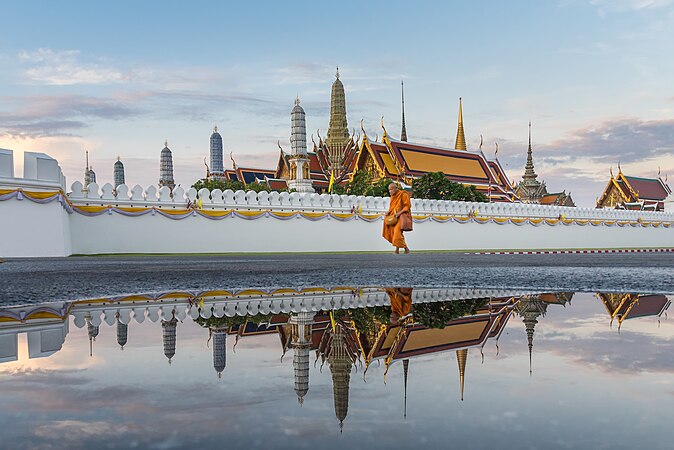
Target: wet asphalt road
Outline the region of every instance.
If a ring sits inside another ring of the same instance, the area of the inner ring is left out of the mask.
[[[7,305],[179,290],[239,289],[250,288],[361,286],[373,285],[422,287],[427,286],[457,286],[562,291],[655,292],[674,293],[674,253],[558,255],[482,255],[447,253],[417,253],[397,256],[389,254],[366,253],[362,254],[301,254],[194,256],[109,256],[11,260],[0,264],[0,304]]]

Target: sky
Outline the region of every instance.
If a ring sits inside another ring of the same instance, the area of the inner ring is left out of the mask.
[[[627,175],[652,177],[674,175],[674,6],[674,0],[577,0],[492,2],[399,2],[395,1],[289,2],[122,1],[94,4],[82,1],[42,2],[5,2],[0,30],[0,147],[15,150],[15,173],[22,174],[23,151],[45,152],[58,160],[69,184],[83,179],[86,149],[100,185],[112,181],[113,163],[119,155],[125,164],[127,185],[156,185],[159,175],[159,155],[166,139],[173,153],[176,183],[187,187],[204,175],[210,135],[215,124],[223,136],[226,167],[231,153],[239,166],[274,168],[278,157],[277,142],[289,150],[290,111],[297,95],[306,111],[308,135],[327,134],[330,92],[337,65],[346,93],[349,128],[359,130],[361,118],[369,137],[381,136],[380,117],[393,137],[400,135],[400,81],[405,80],[406,121],[409,141],[452,147],[455,139],[459,97],[463,98],[464,125],[469,148],[477,149],[482,134],[485,154],[490,158],[498,141],[498,157],[511,180],[520,181],[526,157],[528,124],[531,120],[535,170],[551,192],[567,190],[579,206],[593,206],[618,162]]]

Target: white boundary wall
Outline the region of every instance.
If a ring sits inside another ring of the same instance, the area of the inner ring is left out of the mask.
[[[151,213],[136,217],[129,217],[110,210],[93,217],[67,210],[58,201],[42,204],[12,199],[0,202],[0,257],[45,256],[66,256],[72,254],[133,253],[311,252],[332,251],[388,251],[391,245],[381,238],[382,220],[367,221],[360,218],[344,221],[329,216],[316,220],[299,217],[283,220],[267,215],[251,220],[232,215],[215,221],[195,213],[181,219],[165,217],[160,212],[171,210],[185,210],[187,203],[197,200],[197,192],[191,188],[187,193],[178,187],[171,196],[168,188],[119,186],[116,193],[109,183],[101,188],[94,183],[84,193],[80,182],[75,182],[68,198],[73,207],[85,206],[152,208]],[[409,245],[414,250],[510,251],[643,248],[674,249],[674,228],[585,224],[557,225],[507,224],[427,220],[415,224],[415,232],[405,234]],[[349,213],[356,209],[364,214],[379,214],[388,210],[388,198],[288,193],[209,191],[205,189],[198,193],[203,202],[203,211]],[[674,213],[605,210],[521,204],[456,202],[412,199],[412,210],[415,215],[442,217],[452,216],[465,218],[476,212],[479,218],[558,218],[603,221],[657,222],[674,223]],[[26,153],[26,158],[48,158],[37,171],[34,180],[0,176],[0,189],[22,189],[26,191],[45,191],[63,189],[64,181],[54,160],[45,155]],[[10,173],[0,167],[0,175]],[[38,167],[38,163],[25,167]]]

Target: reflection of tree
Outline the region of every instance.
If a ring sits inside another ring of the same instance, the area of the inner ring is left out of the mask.
[[[388,323],[389,317],[391,314],[391,308],[388,306],[377,306],[375,307],[359,308],[348,310],[349,315],[357,331],[362,334],[369,336],[375,335],[379,329],[380,325]]]
[[[484,297],[483,299],[457,300],[442,302],[432,302],[415,304],[413,313],[415,322],[419,323],[429,328],[444,328],[448,322],[461,317],[474,314],[490,300]]]
[[[267,315],[245,316],[236,315],[232,317],[222,316],[224,317],[219,318],[214,315],[208,318],[204,318],[200,316],[193,320],[203,328],[220,328],[227,327],[242,326],[249,322],[259,324],[267,322],[273,318],[271,314]]]

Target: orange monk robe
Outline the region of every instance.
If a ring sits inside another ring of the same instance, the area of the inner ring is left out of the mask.
[[[406,191],[400,189],[397,193],[391,196],[389,209],[386,216],[392,215],[402,211],[411,214],[411,203],[409,195]],[[407,247],[401,228],[401,223],[399,219],[395,226],[389,226],[384,223],[382,236],[394,246],[394,247],[401,248]]]
[[[398,314],[398,317],[404,317],[411,313],[412,307],[412,288],[385,288],[386,291],[390,299],[392,313]]]

